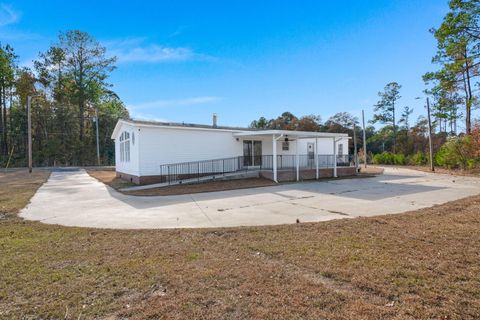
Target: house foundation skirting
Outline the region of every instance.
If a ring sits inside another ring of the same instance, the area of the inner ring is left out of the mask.
[[[138,176],[116,171],[116,176],[124,180],[140,185],[168,182],[168,176],[163,175]],[[296,181],[296,170],[277,170],[277,181],[279,182]],[[312,180],[316,179],[316,169],[299,169],[299,180]],[[337,177],[346,176],[351,176],[356,174],[354,167],[337,167]],[[333,168],[321,168],[319,171],[319,178],[330,178],[334,176],[333,172]],[[259,176],[273,181],[273,170],[259,170]],[[211,176],[213,173],[199,175],[195,174],[183,174],[181,178],[186,179],[204,176]],[[218,174],[218,178],[222,178],[222,174]]]
[[[277,182],[297,181],[296,171],[294,170],[277,170]],[[299,169],[299,180],[312,180],[316,179],[316,169]],[[337,167],[337,177],[346,176],[351,176],[356,174],[356,171],[354,167]],[[319,178],[330,178],[334,176],[333,172],[333,168],[320,168],[319,171]],[[260,172],[260,176],[268,179],[273,180],[273,174],[272,170],[266,170]]]
[[[157,183],[164,182],[166,177],[158,175],[148,176],[138,176],[125,173],[116,171],[116,176],[124,180],[129,181],[135,184],[141,185]]]
[[[133,183],[139,185],[143,185],[159,183],[164,183],[169,181],[169,177],[165,175],[160,175],[138,176],[124,173],[116,171],[116,176],[122,179]],[[181,180],[186,180],[190,179],[197,178],[212,176],[219,179],[223,178],[223,173],[209,172],[211,173],[195,174],[181,174],[175,175],[175,178]]]

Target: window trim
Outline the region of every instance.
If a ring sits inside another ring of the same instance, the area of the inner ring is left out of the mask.
[[[119,140],[120,142],[119,146],[120,158],[120,162],[130,162],[131,156],[130,138],[131,136],[129,132],[128,131],[124,131],[120,136]]]

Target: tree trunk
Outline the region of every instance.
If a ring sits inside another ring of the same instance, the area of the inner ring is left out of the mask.
[[[2,94],[3,114],[3,143],[4,149],[3,154],[6,155],[8,154],[8,143],[7,138],[8,140],[8,136],[7,129],[8,131],[7,122],[8,113],[7,115],[6,95],[6,91],[5,86],[4,84],[2,87]]]
[[[465,109],[468,114],[469,106],[469,95],[467,87],[467,83],[466,79],[465,72],[462,72],[462,80],[464,85],[465,99]],[[466,116],[466,128],[468,128],[469,123],[470,121],[467,115]],[[469,129],[465,129],[467,130]]]
[[[467,86],[468,94],[468,98],[466,106],[466,133],[467,135],[471,133],[471,109],[473,100],[472,99],[471,81],[470,76],[470,68],[468,62],[468,57],[465,50],[465,69]]]

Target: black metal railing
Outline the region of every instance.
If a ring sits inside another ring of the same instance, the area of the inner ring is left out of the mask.
[[[296,169],[297,157],[296,155],[277,155],[277,170],[286,169]],[[299,168],[304,169],[315,169],[316,165],[315,156],[313,155],[298,155]],[[318,164],[319,168],[332,168],[334,164],[334,155],[318,155]],[[348,155],[344,155],[340,156],[336,156],[337,162],[337,166],[348,166],[352,165],[351,157]],[[273,169],[273,155],[264,155],[262,161],[262,169]]]
[[[166,182],[171,183],[195,178],[199,179],[206,176],[223,175],[227,173],[241,171],[245,166],[242,157],[232,157],[230,158],[224,158],[218,159],[197,161],[160,165],[160,170],[161,182]]]
[[[273,170],[273,155],[261,155],[263,156],[248,157],[242,156],[226,158],[167,164],[160,165],[160,182],[173,183],[188,180],[200,180],[205,177],[210,177],[223,176],[229,173],[244,171]],[[338,167],[353,166],[352,157],[348,155],[318,155],[318,168],[333,168],[335,156]],[[277,170],[296,170],[297,166],[297,155],[277,155]],[[315,155],[298,155],[299,169],[316,169]]]

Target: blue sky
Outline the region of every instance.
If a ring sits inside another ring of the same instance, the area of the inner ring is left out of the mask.
[[[78,29],[88,32],[106,45],[110,53],[118,56],[117,70],[112,74],[110,81],[135,118],[202,123],[210,123],[213,111],[219,114],[219,124],[244,126],[260,116],[272,118],[287,110],[299,116],[310,114],[321,115],[323,120],[340,111],[348,111],[360,117],[362,108],[370,118],[378,93],[387,82],[396,81],[403,85],[401,105],[415,108],[414,116],[424,113],[423,101],[413,99],[421,94],[424,87],[421,76],[432,69],[431,58],[435,52],[435,42],[428,29],[439,25],[448,8],[446,0],[348,1],[141,1],[132,2],[107,1],[17,1],[0,3],[0,42],[12,44],[20,56],[20,63],[26,65],[55,41],[59,31]]]

